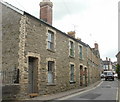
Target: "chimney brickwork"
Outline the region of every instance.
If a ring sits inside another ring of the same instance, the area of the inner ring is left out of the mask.
[[[53,3],[49,0],[42,0],[44,1],[40,2],[40,19],[44,20],[46,23],[47,21],[47,23],[52,25],[52,11]]]

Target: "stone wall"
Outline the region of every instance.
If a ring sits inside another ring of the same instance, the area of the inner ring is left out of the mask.
[[[6,101],[9,100],[14,100],[18,97],[17,96],[20,92],[20,86],[18,85],[12,84],[14,85],[8,85],[2,86],[2,98],[3,102],[5,99]]]
[[[18,55],[19,45],[18,47],[19,41],[19,36],[20,32],[19,31],[20,23],[21,15],[15,11],[10,9],[10,8],[4,5],[2,5],[2,68],[3,66],[2,70],[5,74],[5,72],[14,71],[16,67],[17,69],[18,67]],[[8,84],[12,83],[11,78],[13,75],[10,76],[4,75],[3,84]]]
[[[87,57],[86,46],[82,44],[79,43],[72,38],[67,36],[58,30],[57,30],[52,27],[45,24],[39,20],[36,19],[28,15],[25,15],[25,20],[26,24],[24,24],[26,29],[20,31],[24,31],[20,33],[26,38],[21,39],[21,41],[24,41],[23,45],[21,45],[21,49],[23,46],[23,56],[22,53],[20,58],[19,56],[20,65],[22,65],[21,77],[21,81],[23,92],[27,94],[28,90],[28,74],[29,76],[28,69],[29,71],[28,63],[28,59],[29,53],[33,53],[32,54],[31,56],[40,55],[40,56],[36,58],[39,58],[38,69],[38,79],[35,80],[38,80],[38,90],[39,94],[49,94],[63,91],[75,88],[79,88],[80,86],[80,65],[84,66],[83,67],[83,68],[87,68],[87,84],[88,82],[88,68],[92,69],[93,70],[89,72],[93,72],[97,71],[97,68],[95,67],[88,67],[87,62],[88,62]],[[51,59],[55,61],[55,84],[53,85],[48,85],[47,80],[47,70],[48,72],[47,66],[48,68],[47,63],[48,59]],[[47,34],[48,30],[49,30],[53,31],[55,35],[54,40],[55,38],[55,50],[53,51],[48,50],[47,47]],[[70,63],[73,63],[75,66],[75,83],[70,84]],[[72,41],[73,41],[75,46],[75,57],[70,57],[69,54],[69,42]],[[79,57],[78,46],[79,45],[83,46],[83,57],[82,61]],[[97,64],[95,55],[93,55],[93,57],[92,64],[93,62]],[[83,75],[83,84],[85,87],[85,78]],[[88,53],[89,57],[91,58],[92,51],[90,50],[91,52]],[[98,80],[94,79],[94,82]],[[93,74],[93,73],[90,75],[92,76]],[[93,80],[92,78],[90,81]]]
[[[46,94],[50,94],[68,90],[75,88],[80,88],[80,66],[84,67],[83,68],[83,73],[87,68],[87,74],[83,76],[83,86],[81,87],[88,85],[88,83],[92,83],[98,80],[98,66],[94,66],[99,64],[99,60],[89,47],[88,48],[86,44],[80,43],[75,39],[71,37],[51,26],[33,17],[26,13],[23,15],[21,15],[13,10],[9,9],[5,6],[3,6],[3,11],[4,9],[3,16],[3,47],[3,63],[3,71],[14,71],[15,68],[18,68],[20,72],[19,78],[20,82],[19,83],[19,87],[18,96],[23,98],[29,95],[29,88],[30,84],[29,79],[29,57],[32,57],[37,58],[38,62],[36,63],[38,64],[37,69],[37,76],[35,80],[37,80],[38,93],[41,95]],[[55,65],[54,78],[54,84],[48,84],[48,61],[54,61]],[[47,47],[48,30],[54,32],[54,51],[49,50]],[[74,78],[75,82],[74,83],[70,83],[70,63],[74,64]],[[69,48],[69,43],[71,40],[74,44],[74,53],[75,53],[74,57],[72,57],[68,54],[70,53]],[[82,46],[83,50],[83,57],[81,60],[79,57],[79,45]],[[7,80],[5,80],[4,84],[10,84],[9,79],[10,81],[9,76],[7,76]]]
[[[119,51],[116,57],[117,57],[117,62],[120,66],[120,51]]]

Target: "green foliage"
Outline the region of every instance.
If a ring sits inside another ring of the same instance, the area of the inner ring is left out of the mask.
[[[118,63],[116,67],[116,72],[118,75],[118,79],[120,79],[120,65]]]
[[[119,73],[120,71],[120,65],[118,64],[117,63],[116,69],[116,73]]]

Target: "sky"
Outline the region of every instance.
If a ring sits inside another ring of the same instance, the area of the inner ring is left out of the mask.
[[[116,57],[115,57],[118,52],[118,1],[120,0],[51,0],[53,3],[53,26],[62,31],[66,33],[70,31],[75,31],[76,33],[76,39],[77,37],[81,38],[81,40],[89,45],[93,48],[94,47],[94,43],[98,43],[99,45],[99,49],[101,58],[105,61],[106,57],[111,58],[112,61],[116,61],[117,60]],[[22,10],[27,12],[36,17],[39,18],[39,14],[40,10],[39,3],[43,0],[3,0]]]

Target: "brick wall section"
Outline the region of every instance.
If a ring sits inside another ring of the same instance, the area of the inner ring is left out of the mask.
[[[52,11],[52,6],[53,6],[52,2],[49,1],[45,2],[47,1],[43,1],[41,2],[40,3],[40,19],[44,20],[46,23],[47,21],[47,23],[52,25],[52,14],[53,16]]]
[[[48,23],[52,25],[52,11],[51,6],[50,8],[47,4],[47,6],[41,8],[40,17],[41,19]]]

